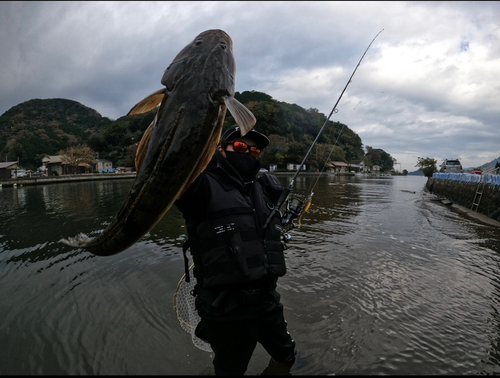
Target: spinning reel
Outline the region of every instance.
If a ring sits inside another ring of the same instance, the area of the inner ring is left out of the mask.
[[[303,210],[303,201],[296,196],[292,196],[287,199],[286,205],[286,209],[283,216],[282,220],[283,230],[283,239],[286,244],[292,237],[286,232],[292,229],[294,226],[293,220],[299,217]]]

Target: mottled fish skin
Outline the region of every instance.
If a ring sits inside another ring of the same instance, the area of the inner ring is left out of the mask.
[[[137,176],[122,207],[115,218],[104,231],[93,239],[82,233],[73,238],[60,240],[67,245],[84,248],[94,254],[102,256],[109,256],[125,250],[142,238],[146,233],[158,223],[174,202],[204,169],[210,160],[219,141],[226,112],[228,108],[242,130],[242,136],[255,125],[256,121],[252,113],[234,98],[235,62],[232,50],[232,40],[223,30],[206,30],[200,34],[180,52],[165,71],[161,81],[165,88],[155,92],[134,106],[128,114],[139,114],[159,106],[155,119],[146,131],[140,143],[136,159]]]

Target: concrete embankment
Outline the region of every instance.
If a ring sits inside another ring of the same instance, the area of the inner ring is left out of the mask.
[[[116,179],[134,179],[136,175],[135,171],[134,173],[123,173],[89,174],[67,175],[44,177],[26,177],[14,179],[8,179],[0,180],[0,187],[7,187],[33,185],[39,185],[57,183],[63,183],[81,181],[103,180]]]
[[[465,208],[474,210],[478,213],[483,214],[496,221],[500,221],[500,186],[494,181],[483,178],[479,180],[472,180],[468,177],[463,176],[449,176],[450,174],[445,178],[439,178],[436,174],[432,177],[428,178],[426,185],[427,189],[432,193],[438,196],[446,199]]]

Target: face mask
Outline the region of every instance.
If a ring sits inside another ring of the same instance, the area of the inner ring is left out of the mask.
[[[260,167],[260,161],[250,155],[250,153],[242,153],[231,151],[225,151],[227,160],[240,175],[245,181],[250,181],[254,180],[255,176],[259,171]]]

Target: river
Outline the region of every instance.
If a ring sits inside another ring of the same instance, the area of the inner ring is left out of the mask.
[[[500,227],[481,221],[454,207],[444,205],[425,189],[426,178],[420,177],[353,177],[317,176],[304,174],[297,177],[292,191],[306,196],[315,182],[312,206],[292,231],[286,254],[289,273],[278,282],[290,333],[297,343],[298,357],[291,375],[348,374],[400,375],[411,374],[500,374]],[[59,243],[60,239],[83,232],[93,236],[105,228],[119,210],[133,180],[98,181],[0,188],[0,374],[145,374],[198,375],[211,365],[213,354],[194,347],[189,334],[180,327],[173,308],[173,295],[183,271],[182,244],[186,237],[183,218],[173,207],[160,223],[131,248],[114,256],[102,257]],[[247,375],[261,374],[270,359],[263,348],[258,346],[248,368]],[[279,175],[283,184],[288,185],[292,175]]]

